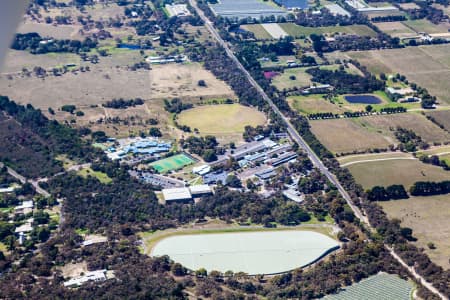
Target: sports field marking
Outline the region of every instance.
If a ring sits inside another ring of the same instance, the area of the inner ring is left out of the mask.
[[[195,161],[185,154],[177,154],[177,155],[162,159],[154,162],[150,164],[154,169],[161,173],[165,173],[172,170],[177,170],[182,168],[187,165],[189,165],[195,162]]]

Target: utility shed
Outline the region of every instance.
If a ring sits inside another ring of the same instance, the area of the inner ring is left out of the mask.
[[[179,188],[174,188],[162,189],[163,196],[166,203],[175,202],[186,203],[190,203],[192,200],[191,192],[190,192],[189,188],[183,187]]]

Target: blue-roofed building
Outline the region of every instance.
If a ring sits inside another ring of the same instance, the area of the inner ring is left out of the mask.
[[[250,17],[251,18],[258,19],[261,17],[281,16],[285,16],[288,14],[284,9],[271,6],[272,5],[256,0],[221,0],[216,4],[211,4],[210,6],[215,14],[225,18],[234,18],[241,19]]]
[[[288,9],[306,9],[309,7],[308,0],[274,0],[275,3]]]
[[[224,171],[218,171],[220,172],[215,172],[209,173],[203,176],[203,183],[206,184],[216,184],[219,182],[221,182],[223,184],[225,184],[228,173]]]

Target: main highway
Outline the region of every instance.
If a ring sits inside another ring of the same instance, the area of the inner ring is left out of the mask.
[[[334,184],[342,196],[350,207],[357,218],[366,225],[367,228],[374,230],[368,219],[354,203],[349,195],[337,179],[334,174],[332,174],[315,153],[304,140],[289,120],[278,108],[257,82],[253,78],[237,58],[226,42],[221,37],[211,21],[206,16],[202,10],[198,6],[195,0],[189,0],[190,5],[195,9],[197,13],[203,21],[206,27],[218,44],[224,49],[229,57],[243,73],[251,84],[261,96],[266,101],[270,107],[284,122],[288,132],[292,139],[305,151],[315,167],[319,169],[321,173],[327,177],[330,182]],[[448,300],[448,298],[437,290],[432,284],[427,281],[412,268],[405,263],[401,257],[396,254],[392,247],[385,245],[385,247],[396,260],[403,266],[425,287],[435,294],[441,297],[441,299]]]

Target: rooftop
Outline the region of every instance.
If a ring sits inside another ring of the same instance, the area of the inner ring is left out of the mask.
[[[183,200],[192,199],[191,193],[188,187],[181,187],[179,188],[174,188],[162,189],[163,196],[166,201],[172,201]]]
[[[206,184],[201,184],[203,185],[194,185],[189,187],[189,189],[193,196],[194,195],[199,194],[212,193],[212,190],[210,186]]]

